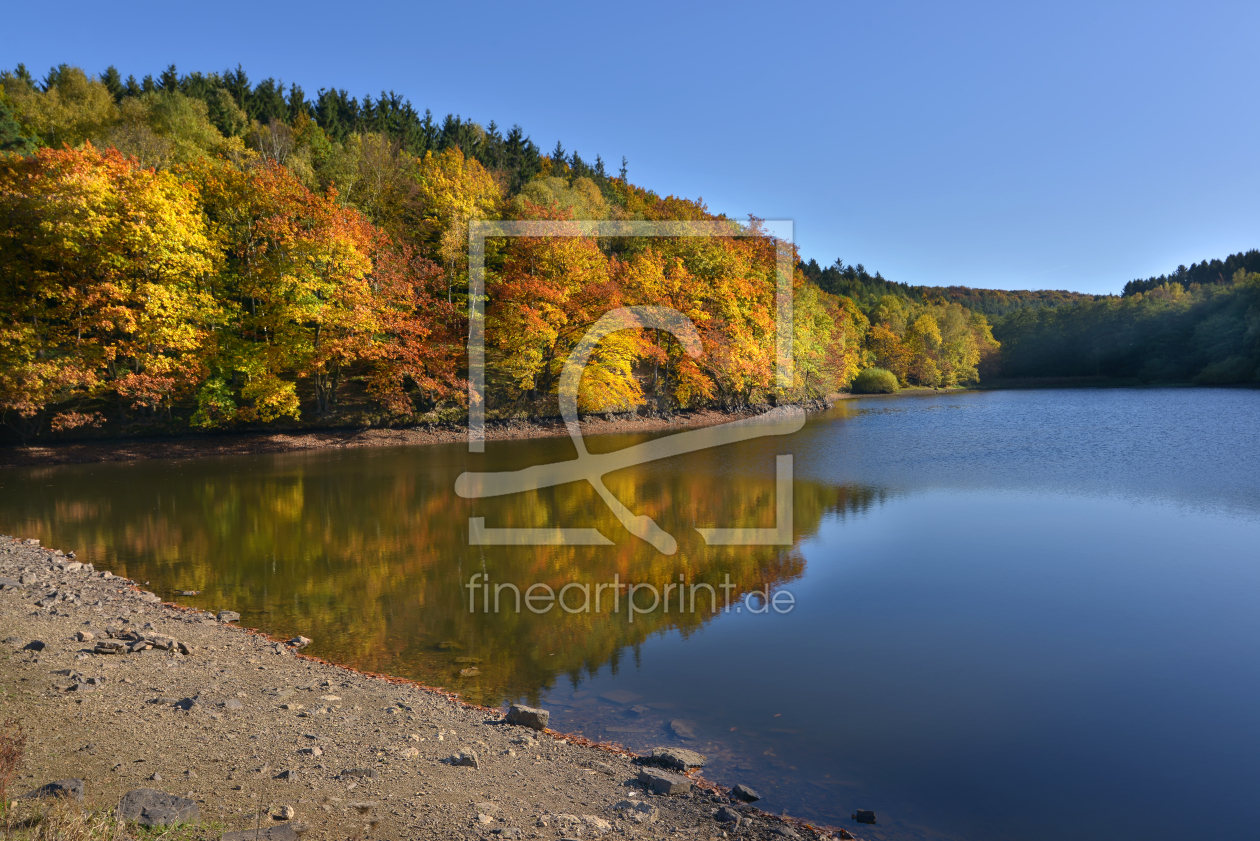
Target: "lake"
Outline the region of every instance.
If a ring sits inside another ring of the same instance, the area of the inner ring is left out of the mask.
[[[874,809],[880,822],[859,837],[887,839],[1252,838],[1260,817],[1260,391],[1216,389],[1102,389],[952,393],[845,400],[793,433],[679,456],[609,474],[607,488],[635,514],[648,514],[679,543],[671,556],[628,534],[589,485],[573,484],[491,499],[462,500],[452,490],[460,472],[512,469],[575,457],[567,439],[489,442],[483,455],[452,445],[11,469],[0,472],[0,530],[65,549],[173,599],[179,590],[202,591],[182,603],[241,612],[243,625],[314,638],[310,653],[368,670],[406,676],[492,706],[523,699],[551,709],[553,727],[640,750],[672,743],[709,755],[708,778],[761,790],[764,808],[843,826],[856,808]],[[698,602],[631,613],[621,589],[618,611],[518,610],[507,587],[497,613],[468,583],[478,573],[495,584],[574,586],[565,605],[582,605],[581,586],[617,581],[698,587]],[[695,528],[775,526],[776,455],[793,454],[792,546],[707,546]],[[612,546],[470,546],[470,516],[493,528],[598,528]],[[628,435],[589,439],[591,451],[609,452],[647,439]],[[770,607],[755,591],[791,594]]]

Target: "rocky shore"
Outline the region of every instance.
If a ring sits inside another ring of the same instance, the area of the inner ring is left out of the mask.
[[[44,465],[241,454],[467,442],[467,428],[459,425],[433,425],[416,427],[226,433],[214,435],[185,435],[161,438],[119,438],[0,446],[0,466]],[[731,410],[705,409],[676,412],[668,415],[611,414],[586,416],[580,421],[584,435],[647,432],[710,426],[765,412],[770,406],[754,406]],[[559,417],[487,422],[485,440],[507,440],[568,436],[567,428]],[[840,394],[800,404],[810,412],[828,409],[832,402],[852,395]]]
[[[754,790],[739,786],[730,791],[703,780],[701,755],[672,748],[641,757],[546,729],[546,711],[489,709],[461,703],[455,696],[396,679],[364,674],[300,654],[307,640],[280,641],[238,626],[229,606],[215,614],[167,603],[131,582],[33,541],[0,536],[0,690],[4,719],[17,719],[27,735],[25,754],[6,796],[65,797],[146,825],[184,824],[182,839],[477,839],[852,838],[847,831],[822,829],[756,809]]]

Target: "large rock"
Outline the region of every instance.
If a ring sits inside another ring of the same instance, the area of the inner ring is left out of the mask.
[[[136,822],[143,826],[169,826],[184,822],[193,821],[199,819],[199,806],[192,800],[152,789],[136,789],[124,795],[118,806],[117,814],[122,820]]]
[[[692,768],[703,767],[707,757],[694,751],[680,748],[666,747],[659,747],[652,750],[651,759],[657,764],[669,768],[686,771]]]
[[[670,772],[651,769],[644,769],[638,773],[638,780],[655,793],[665,795],[685,794],[691,790],[692,781],[684,776]]]
[[[737,784],[731,791],[732,797],[747,802],[754,802],[761,799],[760,794],[750,787],[743,784]]]
[[[874,812],[870,810],[857,809],[852,816],[852,819],[860,823],[869,824],[876,824],[876,816]]]
[[[512,705],[507,714],[506,720],[510,724],[528,727],[537,730],[545,730],[549,722],[549,711],[522,705]]]
[[[725,823],[732,823],[739,824],[743,818],[736,810],[724,806],[717,811],[715,817],[717,821]]]
[[[84,784],[82,779],[72,778],[48,783],[24,795],[22,799],[64,798],[73,798],[78,801],[82,801],[84,794]]]

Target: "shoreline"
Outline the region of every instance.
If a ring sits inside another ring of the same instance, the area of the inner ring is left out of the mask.
[[[395,429],[387,428],[226,433],[213,435],[192,434],[160,438],[126,438],[68,441],[26,446],[11,444],[0,447],[0,466],[9,467],[165,459],[371,447],[404,446],[467,442],[466,426],[416,427]],[[663,431],[706,427],[760,414],[773,408],[768,405],[735,410],[706,409],[681,411],[669,417],[607,414],[586,416],[580,420],[584,436]],[[485,440],[489,441],[568,437],[567,427],[559,417],[486,423]],[[800,404],[809,412],[825,411],[837,400],[864,395],[837,394]]]
[[[255,629],[236,627],[233,617],[167,602],[124,579],[29,540],[0,536],[0,624],[4,717],[20,719],[27,734],[26,756],[7,794],[12,798],[56,780],[80,780],[85,806],[111,809],[125,792],[149,787],[194,802],[201,823],[193,837],[230,841],[233,830],[270,829],[259,838],[542,838],[619,836],[648,840],[685,832],[699,838],[852,838],[848,832],[762,811],[701,776],[698,769],[671,772],[616,745],[556,732],[506,724],[501,710],[466,703],[453,693],[387,675],[369,674],[301,654],[302,640],[283,642]],[[288,817],[258,816],[261,807]]]

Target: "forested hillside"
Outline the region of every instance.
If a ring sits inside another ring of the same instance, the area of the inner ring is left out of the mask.
[[[1127,287],[1124,297],[1109,296],[1050,309],[1016,311],[995,322],[994,334],[1002,342],[1001,375],[1011,377],[1079,377],[1134,378],[1143,382],[1191,382],[1199,384],[1236,384],[1260,382],[1260,274],[1240,266],[1227,279],[1206,284],[1166,281],[1143,292]],[[1184,267],[1172,277],[1185,277]]]
[[[125,79],[112,67],[96,77],[64,64],[37,81],[21,66],[0,76],[0,406],[6,428],[20,436],[321,424],[386,424],[460,420],[466,416],[467,230],[472,219],[723,220],[695,201],[663,196],[630,183],[624,158],[616,174],[561,146],[544,155],[519,126],[505,131],[450,115],[439,121],[393,92],[359,99],[329,88],[314,97],[270,79],[252,84],[243,70]],[[882,363],[907,383],[949,385],[976,382],[980,357],[996,348],[985,319],[952,302],[889,300],[873,330],[863,308],[796,275],[794,333],[795,383],[784,391],[774,385],[775,243],[755,234],[753,218],[712,239],[510,239],[490,242],[487,251],[487,407],[491,417],[555,414],[559,369],[579,338],[610,306],[665,305],[686,313],[701,333],[702,351],[693,357],[671,336],[640,328],[603,340],[582,382],[579,403],[584,411],[659,410],[806,399],[845,388],[861,368]]]
[[[63,64],[38,81],[20,65],[0,78],[0,415],[10,436],[110,434],[279,426],[459,422],[467,416],[468,224],[475,219],[727,220],[730,235],[708,239],[515,239],[492,241],[487,246],[487,409],[490,417],[554,415],[560,368],[578,340],[603,312],[618,305],[663,305],[685,312],[700,332],[702,351],[694,357],[671,336],[643,328],[604,339],[583,379],[579,400],[583,411],[655,411],[801,400],[845,389],[863,368],[887,368],[901,385],[950,386],[978,383],[981,368],[1008,376],[1098,375],[1224,382],[1248,381],[1256,370],[1255,252],[1193,267],[1123,299],[1063,292],[1017,292],[896,284],[859,266],[796,261],[794,334],[795,382],[785,391],[774,384],[775,242],[754,235],[758,220],[729,221],[695,201],[662,195],[629,182],[625,158],[612,174],[599,154],[590,162],[558,143],[545,155],[523,129],[422,112],[393,91],[359,98],[330,87],[309,98],[300,87],[266,79],[254,84],[243,70],[125,79],[112,67],[97,76]]]

